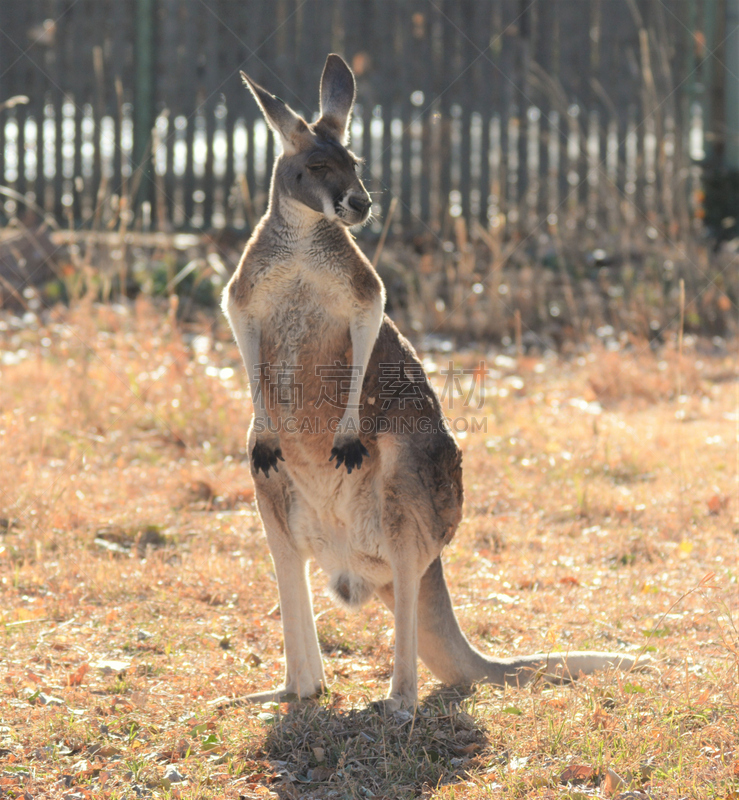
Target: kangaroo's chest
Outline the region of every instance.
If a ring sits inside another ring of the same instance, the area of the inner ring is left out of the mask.
[[[311,407],[334,386],[330,379],[337,364],[344,366],[351,363],[350,317],[352,312],[349,288],[343,284],[342,275],[316,269],[297,261],[273,267],[266,279],[256,286],[251,301],[253,311],[260,319],[260,357],[263,364],[263,378],[266,382],[265,391],[280,393],[282,406],[293,411],[298,407]],[[334,393],[338,396],[342,393],[340,384]]]
[[[309,261],[297,258],[282,264],[277,264],[255,285],[250,304],[252,313],[260,319],[262,332],[280,351],[279,355],[296,354],[306,346],[335,338],[336,333],[344,329],[348,332],[349,321],[351,313],[351,298],[343,276],[338,272],[316,269]]]

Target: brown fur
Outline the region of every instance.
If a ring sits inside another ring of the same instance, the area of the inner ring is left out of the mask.
[[[370,201],[354,171],[354,160],[341,144],[355,94],[352,74],[338,56],[329,56],[321,85],[322,118],[311,127],[263,89],[245,78],[270,121],[282,138],[286,153],[275,164],[269,209],[253,235],[223,300],[245,362],[256,409],[248,440],[258,505],[275,565],[285,638],[286,673],[284,686],[247,698],[257,701],[293,694],[303,697],[322,691],[325,681],[313,618],[306,568],[309,558],[319,562],[338,601],[355,607],[377,594],[395,613],[395,660],[390,692],[383,706],[390,711],[417,702],[416,653],[442,681],[467,684],[477,681],[520,684],[541,671],[559,680],[608,665],[631,667],[634,660],[614,654],[592,653],[491,660],[473,649],[458,627],[439,556],[460,523],[463,498],[461,453],[446,422],[439,401],[412,346],[382,312],[385,293],[379,278],[354,241],[345,225],[366,215]],[[327,394],[324,369],[347,376],[351,367],[358,377]],[[300,387],[280,394],[287,373]],[[327,165],[308,174],[308,164]]]

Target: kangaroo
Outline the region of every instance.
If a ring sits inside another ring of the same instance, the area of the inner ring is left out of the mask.
[[[241,76],[283,145],[272,175],[268,208],[248,242],[238,268],[224,292],[223,305],[246,367],[254,408],[247,444],[258,507],[274,563],[283,626],[286,667],[284,685],[243,699],[256,702],[318,695],[326,686],[307,573],[308,560],[314,559],[328,575],[330,588],[339,603],[356,608],[377,594],[395,616],[394,666],[388,696],[378,704],[388,713],[417,704],[417,656],[442,683],[457,685],[485,682],[521,685],[539,674],[560,682],[608,666],[632,669],[635,659],[615,653],[584,652],[492,659],[471,646],[455,618],[440,556],[461,521],[463,500],[462,455],[416,352],[384,313],[385,291],[379,276],[355,243],[349,229],[367,221],[373,203],[357,173],[358,160],[344,144],[355,97],[355,77],[340,55],[327,57],[320,84],[320,117],[312,125],[242,72]]]

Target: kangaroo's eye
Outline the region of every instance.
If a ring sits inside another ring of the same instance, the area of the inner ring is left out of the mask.
[[[318,163],[314,164],[310,164],[306,167],[312,172],[320,172],[324,171],[328,169],[328,165],[324,163]]]

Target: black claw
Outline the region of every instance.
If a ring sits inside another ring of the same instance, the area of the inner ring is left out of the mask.
[[[284,461],[280,447],[273,450],[268,446],[261,443],[257,442],[253,448],[251,457],[253,466],[256,473],[263,472],[266,478],[269,478],[270,469],[273,469],[278,472],[277,460]]]
[[[339,469],[344,459],[344,456],[340,448],[334,447],[331,451],[331,455],[329,461],[330,462],[336,459],[335,469]]]
[[[351,474],[354,469],[360,470],[363,458],[369,458],[369,452],[358,438],[341,446],[332,448],[329,462],[336,460],[335,468],[338,469],[343,463],[347,469],[347,474]]]

